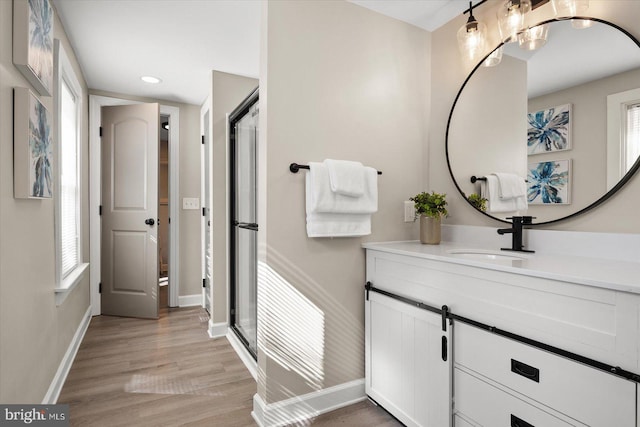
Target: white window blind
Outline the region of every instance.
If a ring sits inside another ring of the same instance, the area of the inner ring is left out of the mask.
[[[626,125],[625,151],[626,165],[626,170],[629,171],[640,155],[640,103],[628,106],[627,110]]]
[[[63,279],[79,265],[79,224],[80,215],[79,211],[78,160],[78,102],[65,80],[61,78],[59,95],[61,99],[60,124],[61,127],[60,154],[59,162],[60,166],[60,217],[61,271]]]

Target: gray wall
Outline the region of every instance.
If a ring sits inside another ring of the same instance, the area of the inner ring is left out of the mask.
[[[364,315],[363,288],[365,280],[364,252],[360,245],[365,241],[414,239],[417,235],[416,224],[403,222],[403,200],[425,189],[426,137],[429,126],[430,36],[426,31],[346,2],[264,2],[260,85],[259,224],[259,258],[258,392],[267,403],[364,378]],[[321,161],[326,158],[357,160],[383,171],[379,181],[379,212],[372,216],[372,235],[362,238],[306,238],[304,188],[305,173],[291,174],[288,167],[291,162]]]
[[[210,122],[212,139],[212,222],[211,233],[213,257],[212,310],[212,318],[214,323],[226,323],[228,319],[228,279],[227,232],[229,225],[229,209],[227,204],[228,188],[228,170],[229,160],[227,154],[228,147],[226,130],[227,122],[227,115],[237,107],[258,85],[258,80],[251,78],[217,71],[213,71],[210,96],[211,104]]]
[[[0,267],[0,403],[41,403],[76,330],[89,306],[89,271],[60,307],[56,306],[54,292],[55,284],[54,200],[22,200],[13,198],[13,87],[32,87],[12,63],[12,1],[0,1]],[[54,37],[60,39],[73,66],[83,90],[83,108],[81,136],[81,162],[82,184],[88,183],[88,103],[86,83],[61,23],[56,16]],[[88,185],[82,185],[82,240],[84,261],[89,261],[88,217]],[[52,114],[55,122],[56,113],[52,97],[39,96],[40,100]]]
[[[450,224],[479,225],[500,227],[500,223],[479,214],[463,200],[455,188],[447,170],[444,146],[447,119],[456,94],[470,70],[464,66],[457,49],[456,31],[466,22],[467,16],[460,16],[432,33],[432,69],[431,126],[429,134],[429,182],[434,189],[449,194],[450,214],[445,223]],[[636,217],[640,206],[640,179],[636,177],[606,203],[585,215],[545,227],[550,229],[601,232],[640,233]],[[602,0],[591,0],[588,15],[609,21],[622,27],[640,39],[640,28],[637,24],[637,20],[640,15],[640,2],[634,1]],[[500,2],[491,0],[474,11],[476,18],[486,23],[489,30],[489,46],[497,46],[499,40],[495,11]],[[539,22],[554,17],[552,5],[548,3],[533,11],[528,18],[530,23]],[[602,143],[604,148],[607,139],[603,139]]]
[[[180,258],[180,283],[179,296],[202,294],[201,254],[201,210],[182,210],[182,199],[186,197],[201,198],[201,183],[200,170],[201,164],[200,107],[193,105],[103,91],[90,90],[90,94],[131,100],[139,102],[150,102],[179,108],[180,112],[180,141],[179,190],[180,240],[179,244]]]

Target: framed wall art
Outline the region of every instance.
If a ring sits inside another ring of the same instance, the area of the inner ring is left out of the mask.
[[[571,129],[572,111],[571,104],[566,104],[527,114],[527,120],[528,125],[527,140],[528,155],[544,153],[567,150],[571,149]]]
[[[33,86],[40,95],[51,96],[53,92],[53,78],[54,72],[53,49],[54,20],[53,9],[49,0],[14,0],[13,33],[13,61],[15,65]]]
[[[543,205],[562,204],[570,204],[571,186],[571,159],[563,160],[546,161],[528,164],[527,189],[527,200],[529,204]]]
[[[28,88],[14,88],[14,198],[53,198],[53,142],[52,115],[34,94]]]

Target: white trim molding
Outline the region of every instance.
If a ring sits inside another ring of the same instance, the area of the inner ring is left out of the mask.
[[[257,362],[249,352],[244,345],[235,334],[232,330],[228,329],[226,336],[227,339],[243,363],[254,379],[257,381]]]
[[[91,320],[91,306],[89,306],[84,314],[64,356],[61,361],[57,371],[50,385],[48,390],[43,399],[42,404],[56,404],[61,391],[81,343],[88,328]]]
[[[253,407],[252,416],[260,427],[276,427],[301,423],[323,414],[361,401],[366,398],[364,378],[353,381],[277,402],[268,404],[256,393],[253,399]]]
[[[202,295],[200,294],[193,294],[191,295],[179,296],[178,299],[178,305],[179,307],[183,307],[202,306],[203,301],[202,300]]]
[[[214,323],[210,317],[208,325],[209,326],[208,331],[209,337],[213,339],[223,337],[227,335],[228,329],[228,325],[226,322]]]

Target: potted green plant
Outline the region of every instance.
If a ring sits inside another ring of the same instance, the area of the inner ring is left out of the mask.
[[[409,199],[414,202],[416,214],[416,218],[420,217],[420,241],[424,244],[439,244],[441,240],[441,219],[448,214],[447,209],[446,194],[437,193],[432,191],[431,193],[425,192],[420,193]]]
[[[468,196],[468,199],[469,203],[477,209],[483,212],[486,212],[487,206],[487,199],[476,193],[472,193],[472,194]]]

